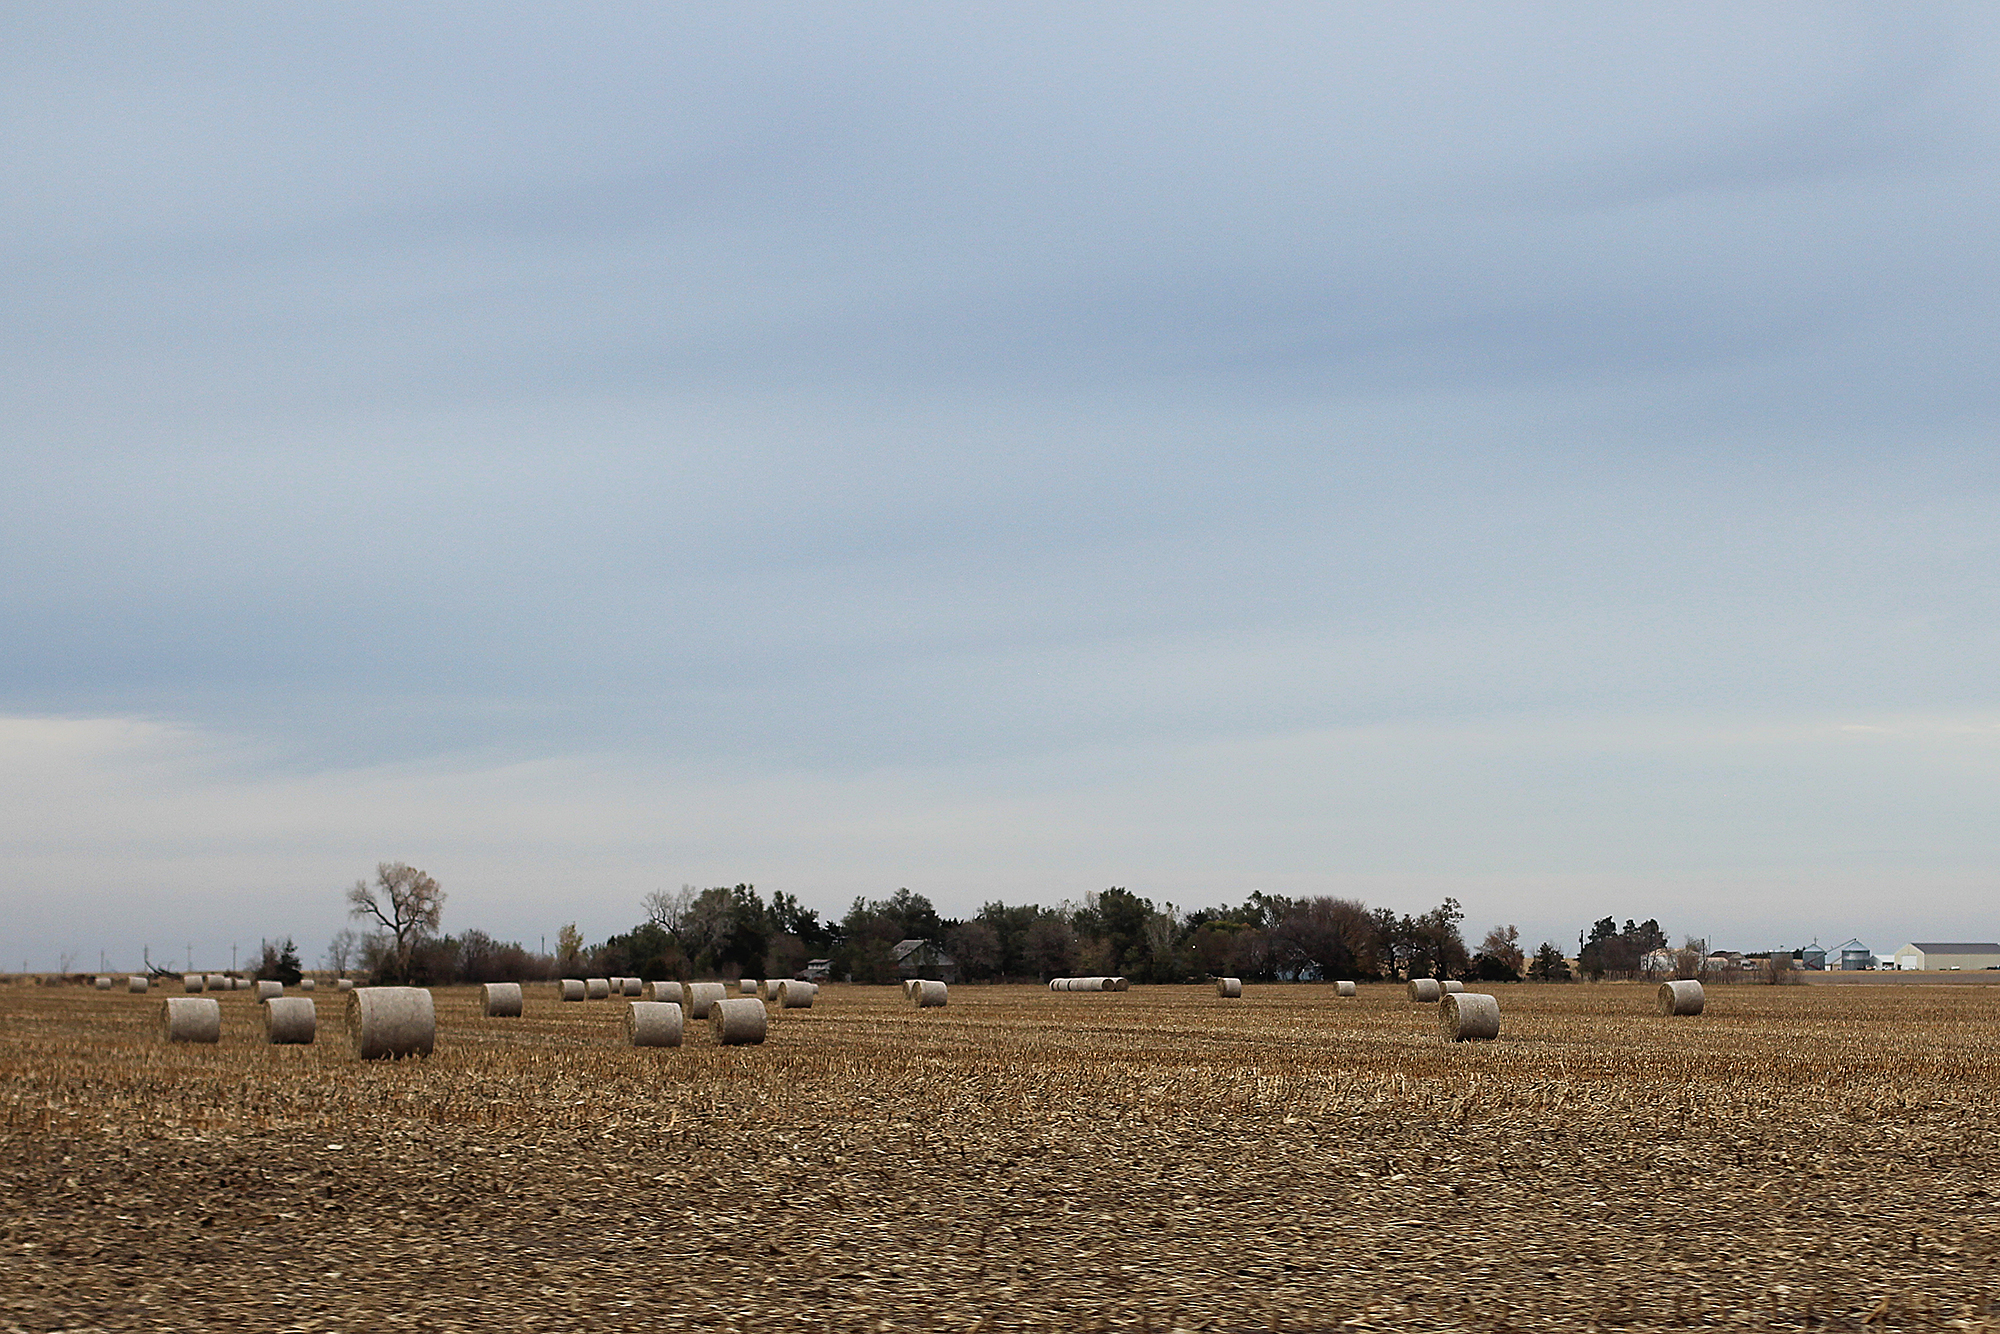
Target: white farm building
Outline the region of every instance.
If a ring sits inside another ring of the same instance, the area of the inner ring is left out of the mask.
[[[1972,971],[1993,968],[2000,969],[2000,942],[1913,942],[1898,948],[1893,956],[1897,970],[1953,970]]]

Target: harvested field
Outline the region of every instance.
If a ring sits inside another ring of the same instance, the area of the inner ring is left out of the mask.
[[[622,1005],[561,1005],[549,987],[531,988],[523,1019],[484,1019],[476,987],[437,991],[438,1043],[429,1060],[362,1064],[339,1042],[266,1046],[253,993],[224,994],[221,1046],[164,1045],[156,998],[78,988],[0,987],[0,1329],[497,1330],[634,1326],[730,1330],[1371,1329],[1982,1328],[2000,1285],[2000,1030],[1981,987],[1714,987],[1702,1017],[1661,1020],[1651,985],[1496,987],[1507,1017],[1500,1042],[1441,1046],[1435,1006],[1409,1004],[1401,987],[1256,986],[1226,1006],[1205,986],[1068,996],[1037,987],[954,987],[947,1009],[914,1010],[898,988],[823,987],[814,1009],[773,1011],[765,1045],[722,1049],[698,1023],[679,1049],[626,1046]]]

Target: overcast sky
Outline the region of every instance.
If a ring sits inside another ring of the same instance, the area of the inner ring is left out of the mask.
[[[633,923],[648,889],[748,880],[830,910],[907,885],[957,915],[993,898],[1050,903],[1115,884],[1184,908],[1266,892],[1347,894],[1412,913],[1457,896],[1473,938],[1500,921],[1562,943],[1605,914],[1737,946],[2000,937],[2000,19],[1979,5],[1424,5],[33,6],[0,9],[0,895],[0,968],[226,956],[287,933],[314,959],[342,923],[340,889],[387,858],[425,866],[448,890],[446,924],[536,943],[573,919],[592,940]]]

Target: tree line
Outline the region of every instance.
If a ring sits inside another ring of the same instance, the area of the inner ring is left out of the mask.
[[[1472,947],[1463,935],[1464,912],[1453,897],[1420,914],[1401,914],[1347,897],[1252,894],[1244,901],[1184,911],[1117,887],[1057,905],[988,903],[967,919],[941,917],[928,897],[905,888],[878,900],[859,896],[837,920],[780,891],[766,898],[751,883],[657,891],[644,896],[641,921],[592,945],[570,923],[562,927],[549,954],[472,929],[455,935],[441,932],[444,892],[432,877],[402,863],[382,863],[373,882],[359,881],[346,892],[350,912],[365,928],[337,935],[326,960],[336,971],[357,970],[376,980],[428,984],[547,979],[588,974],[671,978],[797,975],[811,960],[828,959],[833,976],[885,983],[898,976],[893,948],[906,939],[932,942],[948,953],[965,981],[1034,980],[1077,974],[1123,975],[1138,983],[1175,983],[1228,975],[1259,981],[1454,977],[1477,981],[1570,980],[1571,966],[1561,949],[1546,940],[1530,956],[1512,925],[1495,925]],[[1579,961],[1589,977],[1636,972],[1645,954],[1666,944],[1657,922],[1618,924],[1606,917],[1579,939]],[[297,959],[272,956],[266,964],[296,971]]]

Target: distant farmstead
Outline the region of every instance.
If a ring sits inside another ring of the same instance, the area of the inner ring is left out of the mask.
[[[921,939],[905,939],[891,949],[891,956],[900,979],[920,978],[950,983],[958,981],[958,966],[955,959],[933,942]]]
[[[2000,969],[2000,942],[1912,942],[1896,950],[1893,956],[1897,970],[1969,970]]]

